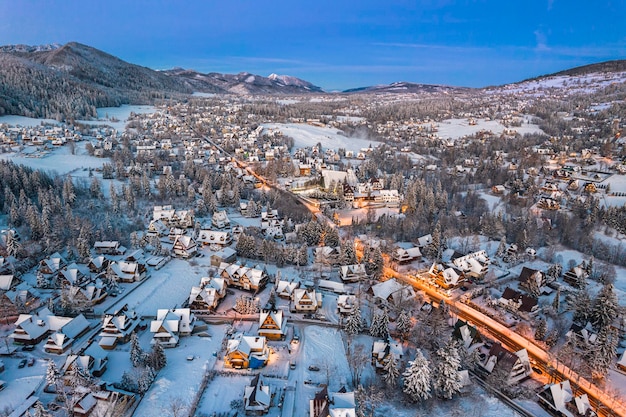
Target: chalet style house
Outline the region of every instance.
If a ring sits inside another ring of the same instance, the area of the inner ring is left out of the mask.
[[[241,333],[237,333],[232,339],[228,340],[227,345],[226,354],[224,360],[225,365],[239,369],[257,369],[265,366],[269,358],[269,347],[268,349],[266,338],[261,336],[246,336]]]
[[[127,343],[130,339],[131,335],[136,329],[139,323],[139,317],[134,310],[130,310],[126,304],[124,306],[111,314],[105,315],[102,326],[102,329],[99,335],[100,339],[98,343],[100,347],[106,350],[112,350],[119,344]]]
[[[317,293],[314,289],[297,288],[293,290],[292,297],[292,302],[291,307],[292,311],[299,312],[315,312],[321,305],[322,299],[322,295]]]
[[[192,310],[214,310],[222,299],[226,296],[227,286],[226,281],[222,278],[214,278],[202,277],[199,286],[192,286],[188,302],[189,306]]]
[[[338,392],[328,393],[327,386],[324,386],[320,392],[316,393],[314,399],[310,400],[309,407],[309,417],[352,417],[356,416],[356,402],[354,392],[349,392],[342,386]]]
[[[150,344],[160,343],[163,347],[168,348],[177,346],[180,336],[189,336],[193,331],[195,326],[196,318],[191,312],[189,308],[183,308],[179,309],[158,309],[156,320],[153,320],[150,325],[150,332],[154,334]]]
[[[246,414],[257,415],[261,415],[268,412],[271,404],[271,395],[272,397],[270,386],[263,384],[260,375],[256,375],[249,384],[244,389],[244,394],[243,398],[244,406],[244,410]]]
[[[172,248],[173,251],[176,256],[186,259],[195,256],[198,250],[196,241],[190,236],[182,235],[178,235],[175,239]]]
[[[229,287],[237,287],[241,289],[256,292],[264,288],[269,278],[265,270],[243,266],[236,263],[233,264],[223,263],[219,265],[218,276],[225,279]]]
[[[524,294],[509,287],[507,287],[498,301],[504,308],[512,312],[524,315],[534,315],[538,310],[538,301],[535,297]]]
[[[378,340],[373,343],[372,352],[372,364],[377,371],[382,371],[391,358],[391,357],[395,358],[396,362],[399,363],[403,355],[402,345],[390,338],[387,340]]]
[[[531,371],[531,366],[527,351],[524,349],[514,353],[508,351],[499,343],[494,343],[486,357],[485,362],[478,364],[486,371],[491,374],[497,367],[508,375],[507,380],[509,384],[514,384],[524,379],[530,375]]]
[[[351,265],[344,265],[340,267],[339,272],[340,277],[343,282],[357,282],[362,280],[366,278],[367,274],[365,268],[365,264],[355,264]]]
[[[286,335],[287,328],[286,330],[287,321],[283,314],[283,310],[272,310],[264,309],[260,312],[259,321],[259,328],[258,332],[259,336],[263,336],[269,340],[284,340]]]

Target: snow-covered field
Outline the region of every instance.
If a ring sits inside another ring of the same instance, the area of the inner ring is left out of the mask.
[[[321,143],[322,148],[331,149],[343,148],[357,152],[362,148],[375,147],[378,143],[371,140],[359,138],[346,137],[341,130],[334,128],[314,126],[313,125],[292,123],[287,124],[273,123],[263,125],[264,129],[270,129],[279,130],[286,136],[294,138],[294,148],[314,147],[317,143]]]
[[[81,120],[80,123],[96,126],[100,125],[105,126],[110,126],[114,128],[119,132],[123,132],[127,121],[131,112],[138,114],[154,113],[157,109],[153,106],[143,105],[123,105],[119,107],[114,107],[96,108],[98,120]]]
[[[521,126],[508,128],[496,120],[491,120],[477,119],[475,125],[470,125],[468,119],[449,119],[441,121],[438,125],[438,136],[442,138],[457,139],[465,136],[472,135],[484,130],[493,132],[495,134],[500,134],[506,129],[513,130],[522,135],[532,133],[544,133],[537,125],[528,123],[528,118],[525,118]]]
[[[76,144],[76,150],[74,155],[72,155],[68,146],[64,146],[52,149],[51,151],[40,157],[33,157],[38,154],[36,148],[32,146],[26,147],[23,152],[4,153],[0,154],[0,159],[9,160],[17,164],[26,166],[44,171],[55,172],[62,175],[80,170],[85,170],[98,168],[102,167],[103,163],[108,162],[107,159],[93,157],[88,155],[85,149],[85,142],[80,142]]]
[[[0,415],[7,407],[10,411],[20,404],[33,392],[34,392],[45,377],[46,369],[46,363],[41,360],[37,360],[33,367],[25,367],[19,370],[18,365],[21,359],[18,357],[3,357],[0,358],[4,362],[5,370],[0,375],[0,379],[7,383],[5,389],[0,391]]]

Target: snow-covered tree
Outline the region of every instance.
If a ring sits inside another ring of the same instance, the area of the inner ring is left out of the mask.
[[[339,261],[340,265],[351,265],[357,263],[353,242],[350,240],[345,240],[341,242],[340,249],[340,254]]]
[[[385,339],[389,337],[389,322],[388,311],[385,309],[374,314],[370,328],[370,336],[377,337]]]
[[[150,387],[154,380],[156,375],[153,369],[148,365],[143,372],[142,371],[137,380],[137,384],[138,392],[141,394],[145,393]]]
[[[433,370],[433,388],[441,398],[451,399],[455,394],[461,390],[462,386],[459,370],[460,366],[460,356],[456,346],[453,342],[449,342],[444,346],[438,349],[435,353],[436,357],[435,366]]]
[[[354,335],[360,333],[362,330],[362,320],[360,308],[359,309],[358,304],[353,311],[348,315],[345,321],[344,328],[345,332],[349,335]]]
[[[617,297],[614,291],[613,285],[609,283],[603,286],[593,303],[591,314],[591,319],[592,323],[596,329],[601,329],[611,324],[618,314],[618,306]]]
[[[609,326],[600,329],[596,342],[593,348],[589,351],[588,356],[589,363],[594,378],[604,378],[607,374],[614,361],[616,355],[616,351],[619,341],[619,337],[616,331]]]
[[[432,395],[431,392],[431,371],[429,361],[423,356],[422,351],[418,349],[414,360],[409,362],[409,365],[403,374],[404,378],[403,387],[403,392],[409,396],[413,402],[428,400]]]
[[[586,288],[584,287],[577,292],[575,296],[570,299],[570,308],[574,310],[574,315],[573,320],[578,323],[584,326],[591,318],[592,310],[592,302],[589,294]]]
[[[135,331],[131,334],[130,345],[130,357],[131,363],[135,368],[143,364],[144,352],[140,346],[138,337]]]
[[[59,371],[54,361],[50,359],[48,362],[46,373],[46,383],[48,386],[52,386],[56,385],[59,379],[60,375]]]
[[[410,331],[412,327],[411,319],[408,315],[405,310],[402,310],[398,317],[396,321],[396,330],[405,337]]]
[[[398,366],[398,362],[395,355],[389,355],[389,360],[385,364],[383,368],[383,378],[388,386],[394,388],[400,373]]]
[[[379,247],[372,249],[364,249],[364,256],[363,261],[367,274],[373,279],[378,279],[383,271],[384,265],[384,259],[381,251]]]
[[[560,287],[557,291],[557,292],[553,301],[552,306],[555,312],[558,314],[560,309],[560,295],[561,297],[560,291]]]
[[[506,238],[507,237],[503,236],[500,241],[499,245],[496,252],[496,256],[498,257],[502,257],[505,253],[507,244],[506,243]]]
[[[153,370],[158,371],[162,369],[166,366],[167,362],[167,358],[165,354],[164,350],[160,343],[156,342],[153,346],[147,362]]]
[[[540,319],[537,325],[537,327],[534,336],[535,340],[543,340],[546,336],[547,328],[547,324],[545,319]]]

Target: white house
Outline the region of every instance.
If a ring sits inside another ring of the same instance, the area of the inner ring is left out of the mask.
[[[179,309],[158,309],[156,320],[153,320],[150,325],[150,332],[154,334],[150,344],[160,343],[164,347],[175,347],[178,343],[180,336],[190,335],[195,327],[196,318],[191,312],[189,308],[183,308]]]

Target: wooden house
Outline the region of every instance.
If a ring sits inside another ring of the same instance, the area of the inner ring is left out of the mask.
[[[100,334],[99,346],[106,350],[112,350],[119,344],[127,343],[130,339],[131,335],[136,329],[140,321],[139,317],[134,310],[129,309],[127,305],[124,306],[111,314],[105,315]]]
[[[195,317],[189,308],[182,308],[178,309],[158,309],[156,320],[153,320],[150,325],[150,332],[154,334],[150,344],[160,343],[165,348],[175,347],[178,344],[180,336],[187,336],[191,334],[194,329],[196,321]]]
[[[226,281],[222,278],[214,278],[202,277],[199,286],[192,286],[188,302],[189,306],[192,310],[214,310],[222,299],[226,296],[227,286]]]
[[[298,288],[293,290],[292,297],[292,310],[296,312],[315,312],[321,305],[322,299],[322,295],[317,293],[314,289],[302,288]]]
[[[382,371],[393,356],[399,364],[403,354],[402,345],[390,338],[387,340],[378,340],[373,343],[372,352],[372,366],[374,366],[377,371]]]
[[[245,290],[257,292],[265,287],[269,278],[265,270],[234,264],[222,263],[219,267],[217,275],[225,279],[229,287],[237,287]]]
[[[366,269],[365,268],[365,264],[353,264],[351,265],[346,265],[340,266],[339,271],[339,275],[342,281],[347,282],[357,282],[362,280],[367,277]]]
[[[258,334],[265,337],[269,340],[284,340],[286,335],[286,330],[287,320],[284,316],[282,310],[274,309],[262,309],[259,316],[259,327]]]
[[[531,372],[531,366],[527,351],[524,349],[514,353],[508,351],[499,343],[494,343],[491,348],[484,361],[479,364],[486,372],[491,373],[497,368],[501,370],[507,375],[507,382],[511,384],[519,382],[529,376]]]
[[[228,340],[224,363],[233,368],[242,369],[257,369],[266,365],[269,358],[269,347],[268,349],[266,338],[262,336],[246,336],[241,333],[237,333],[232,339]]]
[[[272,393],[269,385],[264,385],[258,373],[252,380],[251,383],[244,388],[244,394],[243,398],[244,406],[244,410],[246,414],[260,415],[268,413],[271,403]]]
[[[198,250],[196,242],[191,236],[180,235],[175,238],[172,249],[175,255],[185,259],[195,256]]]

